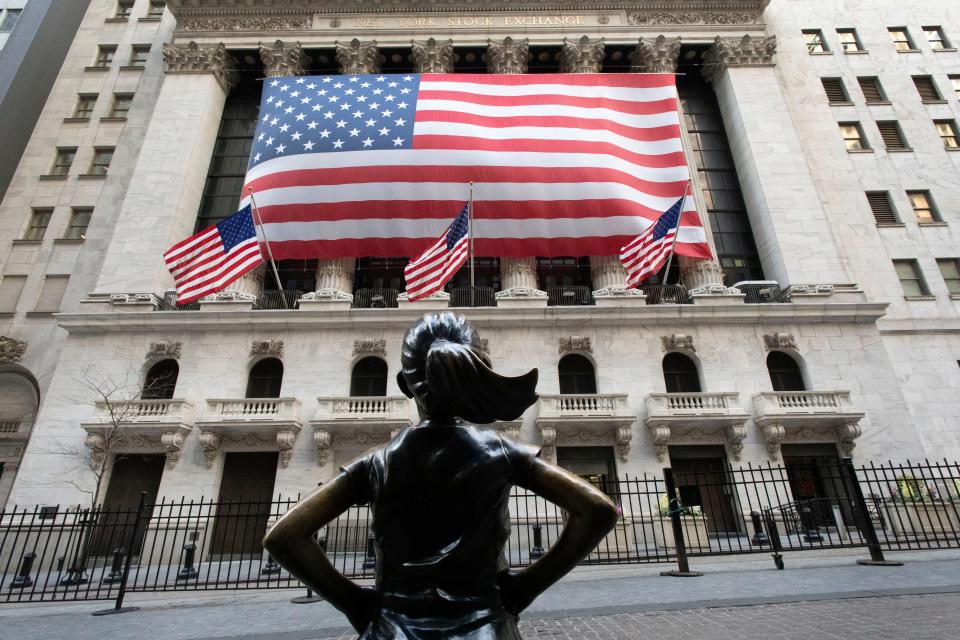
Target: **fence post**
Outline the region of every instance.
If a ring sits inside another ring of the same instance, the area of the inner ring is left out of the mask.
[[[763,546],[769,544],[769,539],[763,528],[761,521],[761,513],[753,509],[750,514],[754,534],[751,540],[751,544],[759,546]]]
[[[782,545],[774,513],[772,509],[767,511],[767,528],[769,533],[770,543],[774,552],[772,555],[776,567],[779,571],[784,569],[784,564],[783,557],[781,553]]]
[[[146,497],[146,492],[141,492],[139,503],[131,532],[127,543],[126,554],[117,597],[114,608],[110,609],[97,611],[92,613],[93,616],[101,616],[122,613],[139,610],[139,607],[123,607],[123,603],[126,591],[127,583],[137,540],[139,530],[145,507]]]
[[[859,522],[860,529],[867,542],[867,547],[872,558],[857,560],[857,564],[871,566],[903,566],[901,561],[889,561],[885,559],[873,522],[868,510],[867,505],[852,459],[848,457],[843,459],[842,463],[847,473],[847,478],[853,490],[853,496],[856,506],[855,513]]]
[[[677,495],[672,468],[664,468],[663,473],[670,511],[670,516],[677,554],[678,570],[661,572],[660,576],[681,577],[692,577],[703,576],[702,572],[691,571],[688,563],[682,522],[680,517],[682,509]]]
[[[540,558],[545,554],[542,542],[542,526],[538,523],[533,525],[532,524],[533,543],[530,549],[529,554],[530,560],[535,560]]]

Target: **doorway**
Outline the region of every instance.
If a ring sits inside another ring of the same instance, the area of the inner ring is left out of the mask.
[[[840,507],[841,516],[845,523],[853,522],[850,499],[852,492],[835,445],[831,444],[782,444],[781,453],[794,502],[798,515],[802,509],[810,509],[812,522],[817,527],[827,527],[836,525],[832,507]]]
[[[116,548],[126,547],[130,539],[142,493],[146,505],[155,505],[166,460],[166,454],[117,454],[114,459],[106,492],[91,540],[90,556],[106,556],[112,554]],[[137,529],[134,544],[135,552],[138,556],[146,531],[146,517]]]
[[[700,507],[706,519],[706,528],[709,533],[728,535],[739,535],[743,527],[741,519],[734,516],[740,511],[736,508],[736,495],[734,485],[730,482],[726,453],[723,445],[709,446],[670,446],[668,451],[680,501],[686,507]]]
[[[219,495],[219,505],[215,520],[210,551],[211,555],[223,559],[259,558],[262,554],[261,540],[265,534],[271,509],[271,502],[278,462],[278,452],[228,452],[225,456],[224,466]]]

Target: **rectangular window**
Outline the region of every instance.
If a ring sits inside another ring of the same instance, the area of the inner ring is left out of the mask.
[[[115,118],[126,118],[130,109],[134,94],[122,93],[114,94],[114,99],[110,113],[110,117]]]
[[[79,94],[72,118],[83,119],[88,119],[90,118],[98,98],[98,94]]]
[[[150,5],[149,3],[147,18],[161,18],[165,10],[166,4],[164,0],[151,0]]]
[[[859,123],[855,122],[841,122],[839,125],[844,142],[848,151],[868,150],[870,148],[866,141],[864,134]]]
[[[131,55],[128,66],[134,66],[141,67],[146,65],[150,49],[150,45],[136,45],[132,47]]]
[[[948,77],[951,82],[956,99],[960,99],[960,75],[950,75]]]
[[[917,261],[912,259],[893,261],[897,275],[901,283],[905,296],[910,297],[914,297],[929,296],[929,291],[924,281]]]
[[[878,225],[896,225],[900,224],[890,199],[889,192],[885,191],[865,192],[870,207]]]
[[[97,55],[93,65],[94,68],[107,68],[112,64],[116,51],[117,47],[112,45],[108,46],[100,45],[98,49]]]
[[[821,30],[804,30],[802,31],[809,53],[826,53],[830,51],[826,43]]]
[[[28,224],[22,239],[37,241],[42,240],[45,234],[51,218],[53,214],[53,208],[38,208],[32,210]]]
[[[93,208],[73,208],[71,214],[68,227],[64,235],[64,239],[73,240],[81,240],[85,239],[85,235],[93,212]]]
[[[943,30],[940,26],[925,26],[923,29],[925,36],[932,50],[943,50],[952,48],[950,43],[947,39]]]
[[[910,148],[906,141],[898,122],[894,121],[878,121],[877,125],[884,143],[887,150],[892,150],[896,151],[905,150],[909,150]]]
[[[916,50],[913,42],[906,27],[890,27],[888,30],[897,51],[903,52],[914,51]]]
[[[936,120],[934,122],[945,148],[951,150],[960,149],[960,130],[955,120]]]
[[[841,43],[844,53],[857,52],[861,52],[864,50],[857,34],[856,30],[851,28],[852,29],[837,29],[837,33]]]
[[[924,190],[920,191],[907,191],[907,195],[911,202],[912,207],[918,222],[923,223],[940,222],[940,217],[929,191]]]
[[[26,276],[16,276],[6,275],[0,281],[0,313],[14,313],[18,302],[26,281]]]
[[[94,156],[90,166],[88,175],[99,176],[106,176],[113,156],[114,148],[96,148],[94,151]]]
[[[51,168],[50,175],[57,176],[66,176],[68,175],[76,154],[77,148],[58,148],[56,154],[53,166]]]
[[[888,102],[878,77],[858,77],[858,82],[867,104],[884,104]]]
[[[916,88],[923,102],[928,103],[942,102],[942,98],[937,88],[932,76],[913,76],[912,78]]]
[[[7,9],[0,21],[0,33],[7,33],[12,32],[18,21],[22,11],[22,9]]]
[[[954,258],[937,259],[937,264],[941,273],[947,288],[951,296],[955,296],[960,295],[960,259]]]
[[[69,275],[47,275],[45,279],[39,298],[35,307],[34,312],[41,313],[53,313],[59,311],[60,305],[69,279]]]
[[[830,104],[846,104],[850,103],[850,99],[845,88],[842,78],[821,78],[822,84]]]
[[[134,0],[118,0],[116,13],[115,14],[115,18],[120,19],[126,19],[131,16],[134,4]]]

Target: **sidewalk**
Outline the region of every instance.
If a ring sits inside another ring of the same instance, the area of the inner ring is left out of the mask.
[[[592,619],[602,615],[608,621],[655,612],[797,602],[824,602],[847,598],[871,598],[917,594],[960,594],[960,550],[892,553],[887,557],[904,561],[903,567],[868,567],[856,565],[854,560],[865,556],[864,549],[827,552],[799,552],[785,555],[786,571],[775,571],[771,558],[764,554],[746,559],[712,558],[691,563],[706,574],[699,578],[670,578],[658,576],[668,565],[581,567],[540,597],[523,616],[525,629],[539,629],[555,626],[570,627],[570,619]],[[289,590],[239,592],[190,592],[129,595],[126,604],[142,607],[140,611],[116,616],[92,617],[89,612],[111,607],[112,603],[43,603],[0,606],[0,625],[6,638],[42,638],[46,640],[196,640],[210,638],[236,638],[244,640],[304,640],[350,634],[344,618],[328,604],[290,605],[289,599],[301,593]]]

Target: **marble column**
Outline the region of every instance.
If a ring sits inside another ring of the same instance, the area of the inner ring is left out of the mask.
[[[316,282],[316,291],[303,296],[302,301],[334,303],[348,308],[353,299],[354,279],[357,256],[339,258],[319,260]],[[380,69],[380,55],[375,41],[361,41],[356,38],[346,44],[336,42],[336,57],[340,67],[340,73],[346,75],[367,74],[378,73]],[[301,308],[305,307],[301,302]]]
[[[538,289],[536,257],[517,258],[513,257],[500,257],[501,289],[496,295],[499,306],[546,306],[547,293]],[[528,39],[516,40],[507,36],[503,41],[488,41],[487,58],[488,72],[498,74],[525,74],[528,70],[528,64],[532,57],[529,51],[529,43]]]
[[[417,73],[454,73],[454,52],[452,40],[439,41],[431,37],[425,41],[411,41],[412,49],[412,57]]]
[[[166,74],[149,125],[143,134],[143,143],[125,195],[92,298],[127,293],[148,297],[160,294],[172,286],[172,279],[159,257],[170,247],[193,233],[227,95],[239,78],[235,63],[223,44],[190,43],[164,44]]]
[[[681,38],[670,38],[660,35],[650,41],[642,37],[630,55],[631,71],[645,73],[676,73],[681,44]],[[707,290],[715,290],[723,285],[723,274],[719,263],[716,258],[708,260],[699,260],[677,255],[680,269],[681,281],[688,289],[700,291]],[[706,233],[707,241],[714,256],[716,251],[699,175],[696,165],[696,159],[691,157],[689,152],[691,148],[687,127],[681,118],[681,133],[684,150],[691,168],[692,193]]]
[[[827,215],[817,191],[815,180],[799,140],[775,66],[776,37],[754,38],[748,35],[741,38],[717,38],[704,57],[703,76],[713,85],[729,140],[733,158],[743,189],[743,195],[763,267],[768,278],[779,282],[781,286],[849,282]],[[819,242],[811,243],[809,238],[818,238]]]

